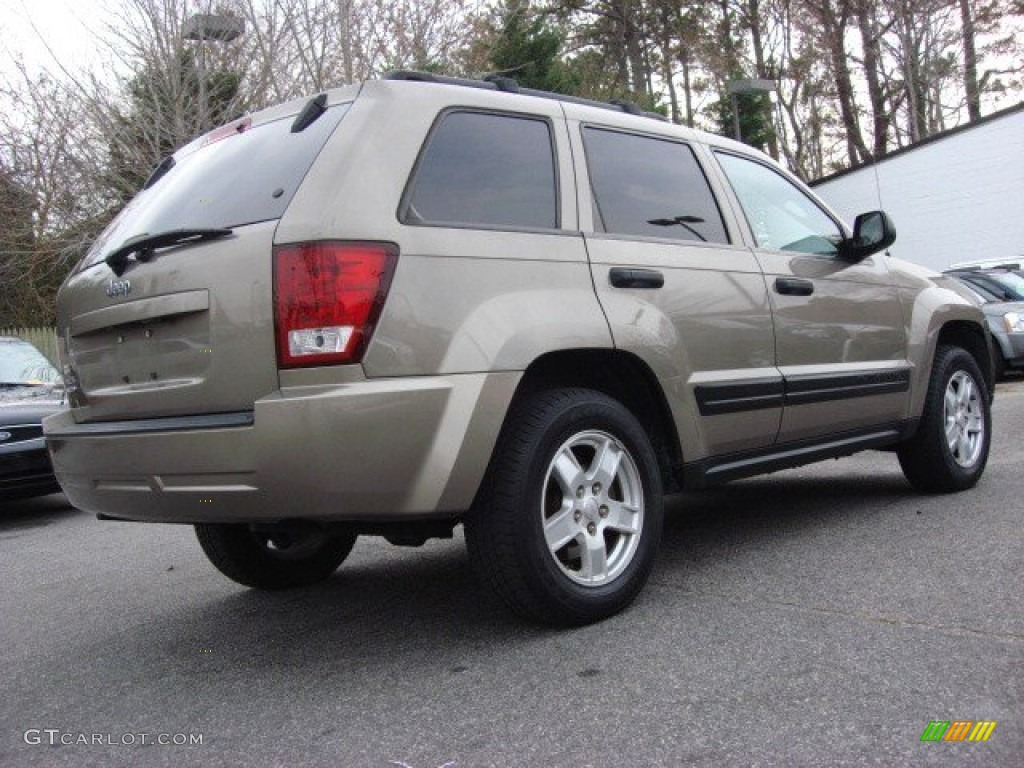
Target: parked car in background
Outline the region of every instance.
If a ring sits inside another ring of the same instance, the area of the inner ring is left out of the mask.
[[[1008,370],[1024,370],[1024,301],[1008,301],[1003,298],[1005,292],[997,295],[984,281],[972,281],[964,279],[956,273],[952,273],[965,287],[978,302],[986,316],[991,333],[997,344],[999,353],[994,360],[996,378],[1002,378]]]
[[[59,491],[43,436],[42,421],[44,417],[55,413],[63,408],[64,391],[58,371],[31,343],[14,337],[0,337],[0,501],[47,494]]]

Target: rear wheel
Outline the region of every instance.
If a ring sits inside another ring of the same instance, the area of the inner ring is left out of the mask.
[[[618,402],[602,394],[584,389],[557,389],[534,394],[516,406],[499,441],[478,504],[466,522],[466,538],[473,564],[486,582],[519,614],[549,624],[578,625],[603,619],[625,608],[643,587],[653,565],[662,529],[662,493],[658,464],[646,432],[632,414]]]
[[[306,586],[323,581],[331,575],[351,552],[357,537],[354,533],[339,533],[312,526],[293,526],[277,528],[263,528],[240,524],[197,524],[195,528],[198,540],[204,552],[213,565],[227,577],[246,586],[269,590]]]
[[[971,355],[960,347],[944,346],[937,350],[920,426],[914,437],[899,447],[898,456],[906,478],[917,489],[924,492],[955,492],[974,486],[983,473],[988,457],[991,433],[991,419],[989,393],[977,363]]]

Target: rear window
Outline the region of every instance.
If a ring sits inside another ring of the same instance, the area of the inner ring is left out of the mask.
[[[92,266],[131,237],[189,228],[228,228],[281,218],[317,155],[348,109],[347,103],[331,107],[308,127],[296,133],[291,132],[294,115],[210,141],[186,154],[175,153],[173,166],[152,185],[142,190],[121,212],[96,242],[83,266]]]
[[[729,243],[723,221],[707,180],[689,146],[673,141],[588,127],[584,132],[585,150],[598,217],[598,227],[611,234],[720,243]]]
[[[503,114],[456,111],[446,114],[429,139],[416,168],[401,215],[403,223],[496,228],[551,229],[558,227],[555,162],[550,125],[544,120]]]

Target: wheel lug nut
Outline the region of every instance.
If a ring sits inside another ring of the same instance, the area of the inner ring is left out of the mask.
[[[579,510],[575,510],[573,515],[575,523],[576,522],[580,522],[582,518],[582,512]]]
[[[577,498],[583,498],[584,494],[584,488],[583,486],[579,486],[576,491],[576,494]]]
[[[600,493],[602,487],[600,483],[594,483],[592,487],[592,491],[594,495],[596,495]]]
[[[600,517],[605,518],[609,515],[609,508],[605,505],[601,505],[599,508],[599,513]]]
[[[590,535],[594,535],[596,532],[596,524],[592,522],[590,522],[589,524],[588,522],[587,530]]]

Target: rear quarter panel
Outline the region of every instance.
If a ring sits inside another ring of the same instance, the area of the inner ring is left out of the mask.
[[[540,355],[557,349],[611,347],[610,333],[593,290],[585,246],[579,232],[571,155],[560,103],[509,94],[423,83],[382,81],[366,83],[340,128],[329,141],[277,229],[277,243],[317,239],[386,240],[397,244],[401,253],[386,305],[362,364],[368,377],[445,374],[524,369]],[[531,231],[403,224],[399,219],[400,202],[426,137],[442,111],[459,108],[546,117],[552,128],[559,179],[560,230]]]

